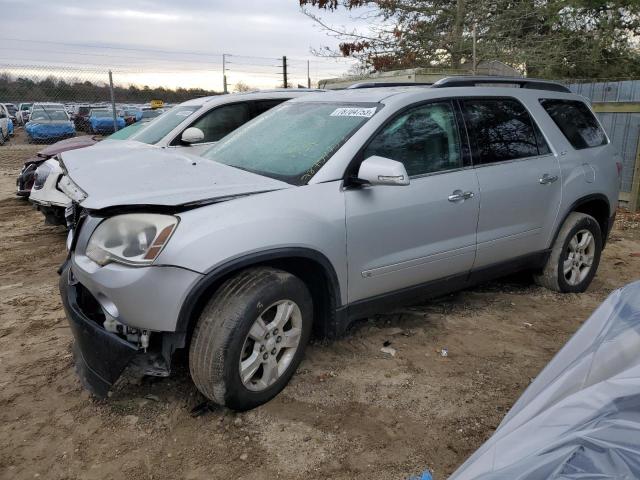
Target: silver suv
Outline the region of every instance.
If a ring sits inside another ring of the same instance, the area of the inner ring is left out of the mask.
[[[64,152],[62,159],[68,174],[64,189],[75,201],[76,224],[60,283],[63,301],[74,334],[77,364],[84,384],[104,396],[126,366],[153,375],[168,376],[174,351],[188,347],[190,372],[197,388],[210,400],[242,411],[266,402],[283,389],[297,368],[311,334],[332,338],[344,333],[351,321],[400,303],[422,300],[518,270],[530,270],[539,284],[559,292],[584,292],[593,278],[616,210],[619,179],[617,155],[586,102],[557,83],[516,79],[448,78],[430,87],[376,88],[312,94],[286,102],[241,127],[200,156],[148,148],[128,153],[124,147],[103,163],[82,169],[81,151]],[[115,168],[116,160],[133,166],[128,169]]]

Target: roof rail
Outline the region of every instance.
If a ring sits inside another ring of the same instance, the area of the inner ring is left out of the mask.
[[[433,88],[458,87],[462,87],[477,86],[483,84],[503,84],[518,85],[520,88],[572,93],[566,86],[556,82],[537,79],[533,79],[517,77],[489,76],[450,76],[442,79],[433,84]]]
[[[353,84],[345,89],[359,89],[372,88],[387,87],[410,86],[432,86],[434,83],[412,82],[362,82]]]

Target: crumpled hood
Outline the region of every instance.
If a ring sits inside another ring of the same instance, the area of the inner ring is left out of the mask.
[[[196,202],[293,187],[290,184],[228,166],[194,155],[187,154],[176,148],[165,149],[133,141],[103,141],[89,148],[64,152],[60,155],[68,176],[88,195],[81,203],[83,207],[94,210],[115,206],[148,205],[177,206]]]

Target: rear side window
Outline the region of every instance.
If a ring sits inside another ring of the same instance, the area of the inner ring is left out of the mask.
[[[573,100],[551,99],[541,99],[540,102],[542,106],[575,149],[580,149],[591,148],[607,144],[607,139],[605,134],[593,114],[584,102]]]
[[[461,101],[464,111],[465,119],[475,145],[474,164],[485,164],[541,155],[549,153],[549,149],[527,111],[521,103],[514,99],[490,98],[479,98],[477,99],[466,99]]]
[[[285,101],[289,99],[275,99],[271,100],[266,100],[253,102],[253,117],[260,115],[265,112]]]

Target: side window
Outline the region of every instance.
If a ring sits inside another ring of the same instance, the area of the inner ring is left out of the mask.
[[[544,153],[539,151],[538,144],[539,140],[545,141],[541,134],[537,135],[529,114],[521,103],[513,99],[504,99],[498,98],[492,99],[481,98],[477,99],[466,99],[462,101],[465,113],[465,119],[475,144],[474,164],[485,164],[535,156]],[[544,147],[548,150],[545,142]]]
[[[547,99],[541,99],[540,103],[571,144],[576,149],[582,149],[595,147],[607,144],[607,138],[590,109],[583,102],[575,100]]]
[[[452,105],[448,102],[428,104],[414,108],[402,114],[394,119],[375,136],[364,151],[364,159],[375,155],[385,157],[403,163],[409,176],[413,176],[462,167],[462,161],[460,141]]]
[[[194,122],[191,126],[202,130],[204,134],[204,139],[201,143],[216,142],[245,123],[249,120],[249,106],[245,103],[238,103],[218,107],[213,109]]]
[[[273,100],[267,100],[257,101],[253,102],[253,118],[259,115],[282,103],[289,99],[275,99]]]

